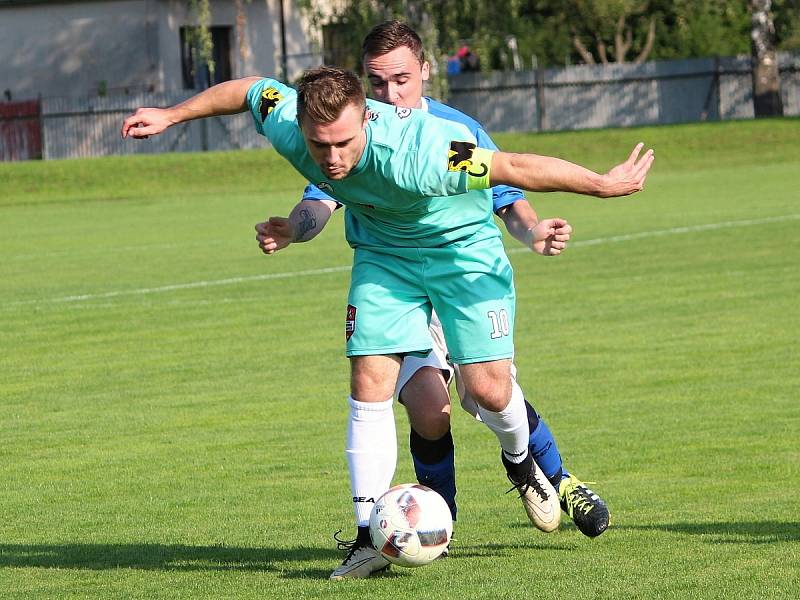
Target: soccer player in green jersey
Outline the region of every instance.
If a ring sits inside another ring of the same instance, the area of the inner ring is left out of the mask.
[[[640,143],[625,162],[602,175],[566,161],[544,156],[497,152],[478,147],[476,138],[465,126],[415,111],[365,101],[363,89],[356,75],[338,69],[320,68],[305,73],[296,91],[272,79],[247,78],[219,84],[169,109],[140,109],[124,121],[121,135],[139,138],[159,133],[174,124],[192,119],[251,110],[258,129],[301,174],[347,207],[347,237],[355,252],[347,319],[347,353],[351,360],[351,435],[360,442],[348,450],[349,458],[380,474],[396,461],[392,402],[401,356],[432,349],[426,325],[434,308],[442,322],[452,361],[459,365],[464,389],[477,403],[482,421],[497,435],[508,477],[531,505],[555,491],[537,470],[528,449],[528,424],[523,398],[512,390],[510,369],[513,352],[514,292],[511,270],[492,216],[491,185],[505,184],[536,191],[560,190],[602,197],[626,195],[641,190],[655,155],[649,150],[642,155]],[[369,512],[369,498],[356,498],[356,512]],[[537,494],[542,486],[549,486],[549,493]]]
[[[458,384],[458,372],[447,361],[448,352],[439,320],[434,311],[429,327],[434,349],[425,357],[405,356],[402,360],[395,396],[406,409],[410,425],[410,449],[418,481],[434,489],[444,497],[450,507],[454,521],[457,516],[453,437],[450,428],[451,401],[448,387],[454,373]],[[495,146],[480,124],[463,113],[423,95],[424,82],[429,76],[429,68],[420,38],[414,30],[401,21],[388,21],[375,26],[365,38],[362,48],[362,64],[367,76],[372,97],[397,107],[422,109],[441,118],[463,123],[476,135],[479,145],[490,148]],[[601,534],[609,524],[609,511],[602,499],[563,466],[556,440],[545,421],[531,405],[526,402],[530,433],[529,450],[540,468],[557,491],[561,506],[585,535],[593,537]],[[535,252],[547,256],[559,254],[565,247],[571,232],[570,225],[561,219],[541,221],[521,191],[507,186],[497,186],[492,189],[493,210],[513,236]],[[293,243],[309,241],[320,233],[339,204],[313,185],[308,185],[288,218],[274,217],[256,226],[259,245],[264,253],[271,254]],[[370,484],[363,484],[356,464],[351,474],[355,498],[371,496],[368,492],[356,493],[358,489],[369,490]],[[543,521],[541,516],[535,514],[534,525],[545,532],[555,531],[559,519]],[[354,544],[339,571],[358,561],[358,544]],[[475,417],[478,409],[468,395],[460,399],[464,409]],[[346,571],[353,576],[369,573],[367,563]],[[358,523],[360,536],[366,540],[366,523]],[[544,237],[553,228],[554,234]]]

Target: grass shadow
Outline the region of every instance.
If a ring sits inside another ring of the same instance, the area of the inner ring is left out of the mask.
[[[657,530],[680,534],[707,537],[708,543],[725,544],[763,544],[787,541],[795,542],[800,540],[800,523],[794,522],[764,521],[753,521],[751,522],[720,522],[698,523],[676,523],[645,525],[630,525],[612,526],[613,529],[636,530]]]
[[[342,558],[337,550],[311,547],[273,548],[230,547],[221,545],[197,546],[174,544],[97,544],[67,543],[63,544],[0,544],[0,567],[24,567],[99,570],[123,568],[149,570],[180,571],[279,571],[285,576],[290,572],[286,568],[288,563],[301,563],[305,561],[329,560],[333,566]],[[289,576],[300,578],[327,578],[330,572],[317,569],[300,569]]]
[[[340,550],[309,547],[279,548],[232,547],[219,545],[203,546],[146,543],[134,544],[100,544],[66,543],[62,544],[0,544],[0,568],[49,568],[87,570],[137,569],[143,570],[196,572],[209,571],[256,571],[277,573],[284,579],[326,580],[343,555]],[[494,557],[526,550],[565,551],[571,548],[550,544],[493,544],[454,545],[449,559]],[[409,576],[409,569],[395,568],[379,575],[383,578],[395,578]],[[297,564],[319,560],[330,561],[330,568],[309,567],[296,569]]]

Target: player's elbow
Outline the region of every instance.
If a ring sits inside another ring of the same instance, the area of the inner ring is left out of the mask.
[[[524,163],[521,159],[522,155],[505,152],[495,152],[492,157],[492,161],[490,175],[490,183],[492,187],[499,185],[507,185],[525,189],[530,189],[531,182],[525,167]]]

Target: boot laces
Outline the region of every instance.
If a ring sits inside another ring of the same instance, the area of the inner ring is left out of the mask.
[[[549,496],[539,480],[535,476],[533,472],[527,476],[525,480],[519,483],[516,482],[508,475],[509,481],[514,485],[505,493],[510,493],[515,490],[517,490],[521,499],[527,492],[530,488],[544,501],[548,501]]]
[[[593,493],[590,489],[586,487],[585,483],[593,484],[596,482],[570,482],[567,486],[564,494],[567,505],[569,509],[568,514],[573,515],[576,510],[581,513],[587,514],[595,507],[591,497]]]
[[[348,563],[356,552],[360,549],[365,546],[364,542],[358,536],[352,540],[343,539],[338,535],[342,533],[341,529],[332,535],[337,543],[337,549],[342,550],[347,550],[348,552],[342,564]]]

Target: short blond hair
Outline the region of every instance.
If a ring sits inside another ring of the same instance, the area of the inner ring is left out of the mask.
[[[304,118],[310,119],[313,123],[324,124],[331,123],[339,118],[346,107],[352,104],[366,112],[366,96],[361,80],[352,72],[337,68],[324,66],[308,70],[302,76],[298,85],[297,108],[298,122],[302,123]]]

